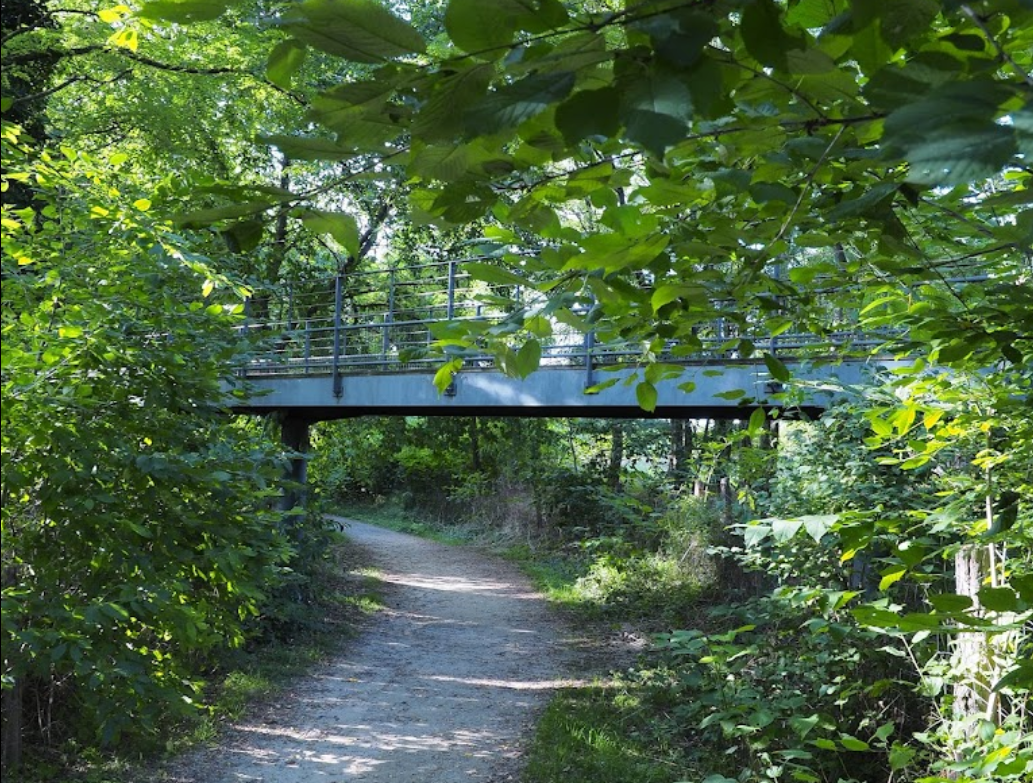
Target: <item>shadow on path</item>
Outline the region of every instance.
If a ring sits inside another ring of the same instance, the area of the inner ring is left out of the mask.
[[[510,563],[470,550],[451,547],[343,519],[349,539],[368,550],[385,586],[386,611],[375,617],[341,657],[284,696],[282,712],[237,726],[225,746],[186,763],[189,771],[172,779],[200,783],[281,783],[365,781],[373,783],[455,783],[474,781],[497,783],[516,779],[522,748],[552,690],[570,684],[563,676],[565,656],[561,632],[544,601]]]

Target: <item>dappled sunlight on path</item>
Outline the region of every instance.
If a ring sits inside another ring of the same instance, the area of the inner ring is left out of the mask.
[[[172,780],[195,783],[281,783],[365,781],[372,783],[496,783],[515,779],[522,748],[539,711],[553,690],[573,683],[563,677],[565,647],[542,599],[510,564],[474,551],[449,547],[358,523],[350,523],[346,531],[355,542],[369,549],[380,570],[388,609],[378,615],[342,655],[284,697],[282,711],[236,726],[226,746],[176,773]]]

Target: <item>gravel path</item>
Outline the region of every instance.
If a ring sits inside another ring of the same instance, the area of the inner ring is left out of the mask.
[[[450,547],[353,521],[344,521],[349,539],[368,550],[384,584],[385,611],[376,616],[338,658],[288,693],[279,711],[236,726],[220,748],[195,755],[177,766],[170,779],[184,783],[343,783],[354,780],[376,783],[499,783],[518,780],[520,758],[538,714],[554,688],[565,684],[563,671],[569,663],[558,624],[524,577],[509,563],[469,549]]]

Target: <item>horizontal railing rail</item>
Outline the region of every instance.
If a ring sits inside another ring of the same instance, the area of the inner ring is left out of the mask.
[[[429,370],[441,364],[442,354],[433,351],[433,328],[443,322],[470,321],[500,322],[516,313],[532,312],[545,305],[546,297],[532,287],[484,282],[463,270],[464,263],[489,260],[484,258],[437,262],[399,269],[356,273],[327,279],[303,281],[255,292],[248,302],[246,322],[240,329],[254,344],[248,362],[239,369],[242,376],[257,378],[316,375],[332,375],[335,395],[340,397],[342,376],[349,373],[409,372]],[[583,368],[587,387],[593,384],[595,371],[603,367],[641,362],[647,349],[657,361],[685,364],[711,364],[749,359],[739,351],[744,341],[750,341],[758,351],[772,352],[786,359],[831,359],[853,352],[872,351],[889,338],[892,332],[862,333],[856,329],[857,310],[845,310],[840,303],[830,303],[828,331],[765,335],[762,322],[749,329],[720,316],[698,326],[694,336],[695,350],[686,356],[673,340],[660,348],[627,341],[601,339],[599,334],[550,320],[552,334],[541,339],[541,366]],[[464,361],[464,370],[496,370],[496,357],[488,350],[472,348],[456,352]],[[716,313],[727,312],[735,303],[716,301],[710,307]]]

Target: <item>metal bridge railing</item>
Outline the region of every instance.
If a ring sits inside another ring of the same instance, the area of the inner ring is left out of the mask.
[[[500,321],[515,312],[545,304],[544,294],[518,286],[488,284],[463,272],[463,263],[486,259],[466,259],[413,266],[405,269],[368,272],[292,284],[257,292],[248,303],[248,319],[242,330],[255,342],[255,350],[240,374],[254,378],[331,375],[335,395],[340,396],[344,374],[427,370],[440,363],[440,355],[430,353],[435,326],[451,321]],[[810,333],[784,333],[774,337],[760,332],[753,334],[735,332],[719,317],[712,323],[701,325],[696,338],[701,346],[691,357],[679,356],[673,343],[663,348],[658,359],[675,363],[716,363],[743,359],[734,352],[741,338],[751,339],[758,349],[774,352],[788,358],[831,358],[844,350],[874,348],[888,335],[863,335],[847,327],[821,335]],[[560,322],[552,322],[552,334],[542,339],[542,365],[584,368],[587,386],[592,385],[594,371],[603,367],[637,362],[643,357],[642,345],[602,339],[594,332],[584,333]],[[491,353],[469,350],[461,354],[467,368],[494,369],[495,360]],[[848,327],[849,319],[839,312],[838,321]]]

